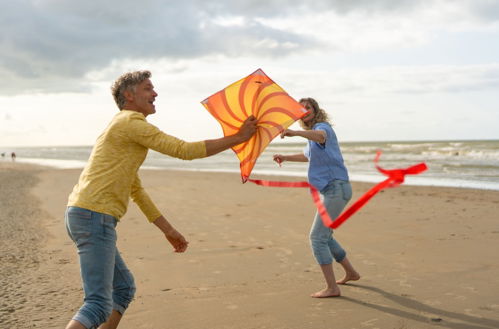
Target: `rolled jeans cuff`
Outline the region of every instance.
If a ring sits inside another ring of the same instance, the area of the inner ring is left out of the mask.
[[[126,309],[126,308],[120,305],[113,302],[113,309],[117,311],[122,315],[123,315]]]
[[[85,328],[90,329],[96,328],[94,327],[96,326],[92,326],[92,324],[90,320],[85,316],[80,313],[78,313],[71,319],[80,322]]]

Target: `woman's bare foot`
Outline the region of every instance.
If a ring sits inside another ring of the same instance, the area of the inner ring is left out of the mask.
[[[349,281],[356,281],[360,279],[360,274],[357,272],[352,272],[350,273],[346,273],[344,277],[340,280],[337,280],[336,283],[339,284],[345,284]]]
[[[311,294],[311,297],[316,298],[321,298],[336,297],[340,297],[341,295],[340,289],[336,287],[337,288],[326,288],[318,292]]]

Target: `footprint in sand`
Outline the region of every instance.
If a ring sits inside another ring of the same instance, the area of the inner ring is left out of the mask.
[[[462,295],[458,295],[453,293],[446,293],[445,295],[453,297],[455,299],[460,300],[464,300],[468,299],[466,297]]]
[[[361,322],[361,326],[366,327],[371,327],[375,324],[374,323],[378,321],[378,319],[376,318],[374,318],[363,322]]]
[[[362,260],[362,263],[365,265],[376,265],[376,263],[372,261],[366,260]]]
[[[478,291],[477,289],[471,286],[463,286],[463,288],[469,290],[470,292],[477,293]]]

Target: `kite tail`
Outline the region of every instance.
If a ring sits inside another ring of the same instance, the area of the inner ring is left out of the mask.
[[[406,174],[417,175],[428,169],[425,163],[420,163],[404,169],[399,169],[387,170],[376,165],[382,152],[378,151],[374,160],[377,170],[388,177],[388,178],[372,187],[372,188],[365,193],[348,208],[334,220],[331,219],[320,197],[320,193],[317,188],[305,181],[297,182],[270,181],[266,180],[255,180],[248,177],[243,178],[244,182],[249,181],[261,186],[274,187],[309,187],[314,202],[320,215],[324,225],[331,228],[336,229],[344,222],[359,210],[375,195],[380,191],[386,188],[395,187],[404,182]]]

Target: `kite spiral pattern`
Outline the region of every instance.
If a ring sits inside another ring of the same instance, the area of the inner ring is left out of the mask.
[[[237,133],[243,122],[252,115],[258,119],[258,126],[257,131],[253,137],[247,141],[232,148],[240,161],[241,175],[243,182],[247,181],[258,157],[270,142],[274,138],[293,123],[308,113],[306,109],[291,97],[278,85],[267,76],[262,70],[260,69],[209,97],[202,102],[203,106],[212,114],[222,127],[225,137]]]

